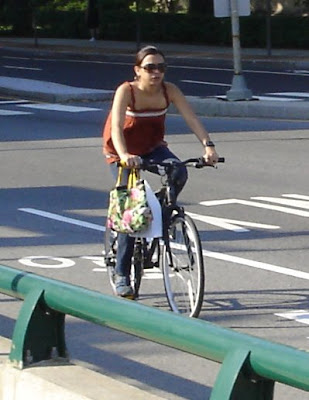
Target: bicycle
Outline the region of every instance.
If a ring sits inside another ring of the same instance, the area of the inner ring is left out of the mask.
[[[161,238],[148,239],[136,237],[133,256],[131,278],[132,284],[136,298],[138,298],[142,277],[144,269],[157,267],[162,270],[165,290],[168,302],[172,311],[192,317],[198,317],[203,303],[205,282],[205,274],[201,242],[197,228],[191,217],[185,212],[184,207],[177,204],[173,183],[173,171],[182,166],[190,166],[198,168],[209,166],[202,158],[192,158],[182,161],[172,160],[161,162],[143,161],[139,169],[146,170],[152,167],[161,167],[163,171],[161,188],[155,193],[161,205],[163,226]],[[117,233],[106,227],[103,253],[111,286],[115,292],[115,285],[114,281],[117,249]],[[224,158],[220,158],[218,162],[224,162]]]

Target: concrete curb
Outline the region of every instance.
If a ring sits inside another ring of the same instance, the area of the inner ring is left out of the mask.
[[[31,100],[36,100],[55,103],[53,102],[85,101],[102,101],[111,100],[113,93],[113,91],[82,88],[78,88],[51,82],[44,82],[35,80],[16,78],[0,77],[0,95],[7,96],[21,96]]]
[[[188,96],[187,98],[195,112],[199,115],[209,116],[240,117],[283,119],[308,120],[309,103],[304,101],[286,102],[280,102],[264,100],[236,101],[226,101],[215,98],[214,99],[193,97]]]
[[[43,362],[22,370],[17,369],[8,364],[7,358],[4,354],[8,355],[10,351],[11,341],[0,337],[0,400],[32,400],[36,399],[45,400],[63,399],[68,400],[146,400],[162,400],[167,398],[159,397],[143,390],[85,368],[69,363],[64,364],[58,361]]]

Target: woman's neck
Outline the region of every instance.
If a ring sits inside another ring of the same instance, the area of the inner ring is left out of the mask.
[[[139,89],[145,93],[150,94],[156,94],[160,92],[161,92],[162,86],[162,81],[160,85],[152,85],[144,84],[141,82],[137,82],[137,85],[138,89]]]

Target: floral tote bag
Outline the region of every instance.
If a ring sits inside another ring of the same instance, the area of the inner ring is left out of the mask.
[[[152,213],[147,201],[145,186],[144,181],[140,179],[139,175],[136,169],[132,169],[128,178],[128,184],[124,186],[120,186],[121,178],[123,170],[120,166],[116,187],[110,191],[109,204],[107,220],[107,226],[116,231],[122,233],[133,233],[142,231],[148,228],[153,218]]]

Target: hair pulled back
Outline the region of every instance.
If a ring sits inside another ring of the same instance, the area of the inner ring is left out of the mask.
[[[165,57],[162,51],[160,51],[157,47],[153,46],[146,46],[142,48],[141,48],[136,55],[135,67],[136,66],[140,66],[144,58],[149,55],[157,55],[157,54],[163,57],[163,58],[165,62]]]

